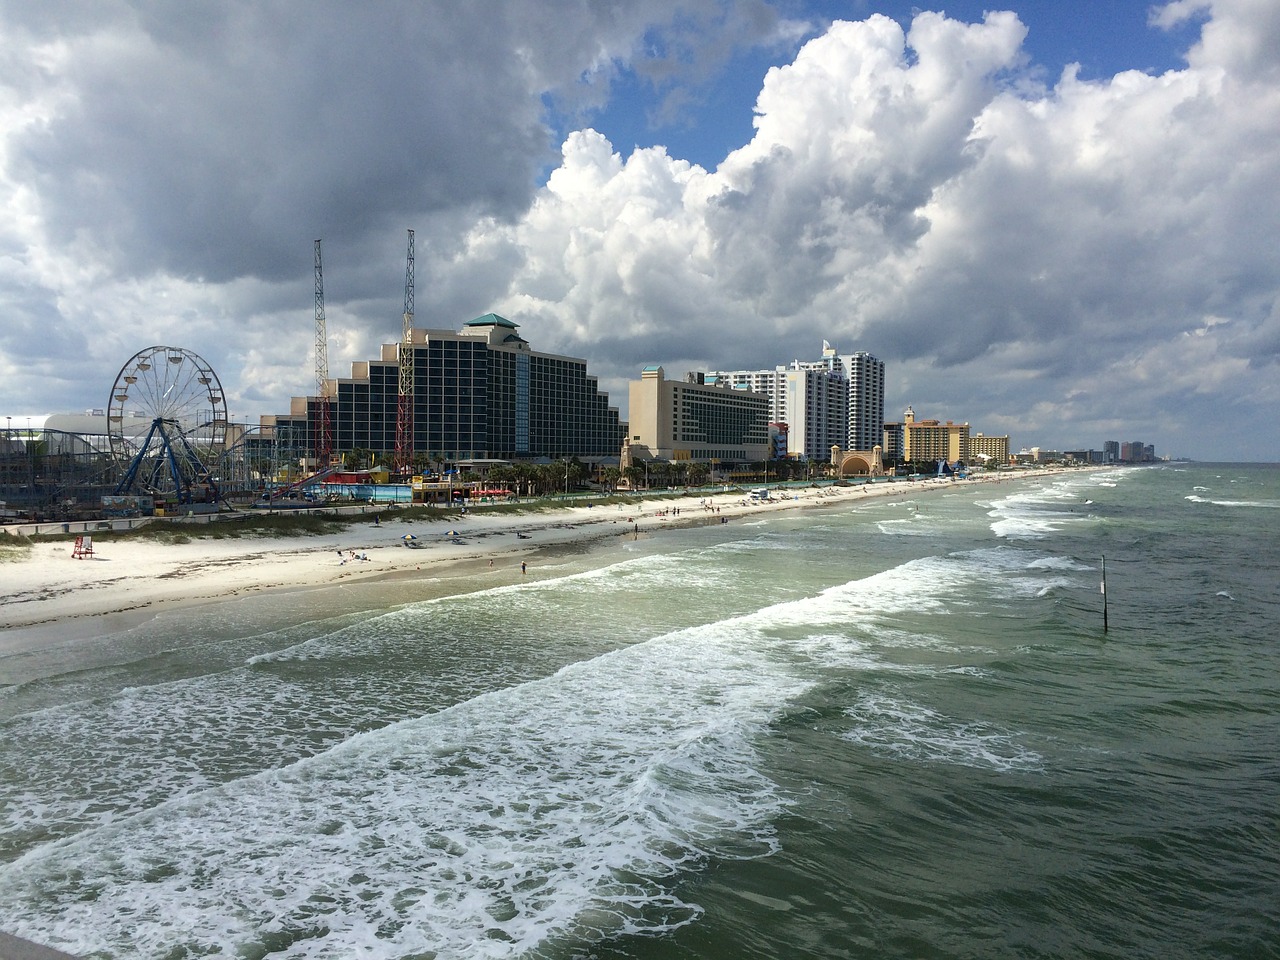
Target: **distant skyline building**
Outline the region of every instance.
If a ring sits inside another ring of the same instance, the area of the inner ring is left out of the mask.
[[[847,435],[848,383],[843,377],[826,370],[802,367],[797,367],[785,371],[785,422],[789,424],[788,455],[810,460],[828,458],[832,446],[842,446]]]
[[[902,421],[885,422],[882,431],[882,457],[887,462],[899,462],[903,460],[904,436]]]
[[[1138,439],[1119,444],[1119,458],[1121,462],[1135,463],[1146,462],[1152,462],[1156,459],[1154,445],[1146,444]]]
[[[584,458],[617,457],[624,434],[618,412],[588,373],[585,360],[533,351],[513,321],[491,313],[467,322],[459,332],[413,328],[411,332],[414,365],[413,450],[421,457],[445,459],[517,459],[572,456]],[[382,344],[381,359],[353,362],[350,377],[328,380],[334,452],[365,449],[390,456],[395,452],[399,393],[399,344]],[[261,426],[274,429],[278,442],[315,457],[320,401],[315,397],[294,397],[289,415],[262,416]]]
[[[786,407],[786,375],[789,368],[785,366],[779,366],[773,369],[748,371],[715,371],[705,374],[705,382],[719,386],[726,386],[732,389],[744,390],[764,396],[769,400],[771,421],[790,424],[785,415]]]
[[[1073,461],[1077,463],[1090,464],[1103,462],[1103,455],[1100,451],[1096,451],[1092,449],[1064,450],[1064,456],[1068,462]]]

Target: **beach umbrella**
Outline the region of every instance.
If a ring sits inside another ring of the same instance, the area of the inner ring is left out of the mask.
[[[408,533],[402,536],[402,540],[407,542],[414,541],[418,539],[413,533]]]

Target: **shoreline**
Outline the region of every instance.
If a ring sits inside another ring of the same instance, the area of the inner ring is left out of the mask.
[[[194,538],[181,544],[134,540],[97,543],[93,558],[73,559],[71,540],[32,544],[25,558],[0,563],[0,656],[46,645],[87,638],[136,625],[160,613],[255,594],[427,576],[460,578],[504,562],[521,575],[516,562],[548,547],[627,536],[646,537],[660,531],[796,509],[832,507],[868,499],[923,494],[965,486],[1039,479],[1068,473],[1066,469],[1045,469],[1016,474],[953,480],[934,479],[788,489],[786,498],[756,503],[744,501],[742,493],[697,493],[625,507],[577,505],[540,513],[485,515],[482,507],[446,523],[418,523],[392,518],[377,525],[351,526],[338,533],[281,537]],[[416,537],[414,549],[403,544],[407,533]]]

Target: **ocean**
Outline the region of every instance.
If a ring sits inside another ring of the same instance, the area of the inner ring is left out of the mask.
[[[921,490],[904,483],[899,495],[554,549],[530,556],[528,577],[505,565],[464,578],[399,580],[249,597],[169,612],[131,629],[0,658],[0,930],[92,958],[539,958],[545,960],[805,958],[1261,958],[1280,953],[1280,465],[1186,463]],[[1103,632],[1103,557],[1109,630]]]

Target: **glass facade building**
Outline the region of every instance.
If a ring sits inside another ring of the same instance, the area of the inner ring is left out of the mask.
[[[468,322],[460,332],[414,329],[412,333],[413,371],[413,454],[448,460],[506,459],[574,456],[584,458],[618,456],[624,434],[618,413],[587,371],[585,360],[534,352],[517,332],[517,324],[493,313]],[[334,453],[361,448],[389,455],[395,454],[400,375],[397,344],[382,347],[382,359],[353,363],[351,377],[329,381],[329,403]],[[263,417],[263,427],[275,426],[277,440],[314,457],[321,414],[319,397],[295,398],[289,416]]]

